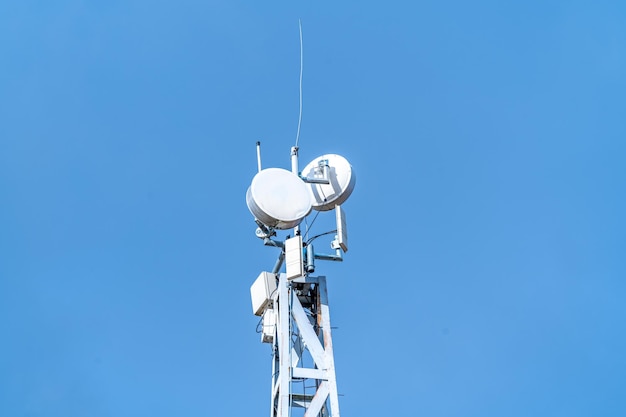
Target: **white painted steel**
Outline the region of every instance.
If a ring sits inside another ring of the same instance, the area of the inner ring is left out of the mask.
[[[324,344],[327,375],[328,375],[329,396],[330,408],[332,417],[340,417],[338,395],[334,362],[333,344],[332,343],[330,317],[326,281],[325,277],[320,277],[318,292],[318,324],[322,330]]]
[[[315,417],[339,417],[338,397],[334,364],[328,300],[326,289],[326,278],[306,276],[293,281],[287,280],[286,274],[279,274],[278,295],[273,301],[278,310],[278,322],[273,347],[274,357],[272,373],[271,408],[271,417],[288,417],[295,407],[304,408],[304,416]],[[317,323],[312,322],[309,310],[308,314],[295,292],[294,285],[300,285],[300,290],[308,285],[317,304],[306,305],[308,309],[316,310]],[[315,393],[298,390],[302,385],[302,378],[307,380],[306,384],[314,389]],[[308,361],[313,360],[315,368],[305,367],[302,361],[306,350]]]
[[[324,349],[318,338],[318,337],[310,323],[299,300],[294,296],[291,307],[292,315],[297,325],[305,345],[309,351],[317,367],[321,369],[327,369]]]
[[[292,173],[293,173],[297,175],[298,173],[298,148],[296,147],[292,147],[291,150],[291,163]]]
[[[295,146],[291,148],[291,172],[295,175],[299,177],[299,171],[298,148],[299,147]],[[297,223],[294,227],[294,236],[298,236],[300,233],[298,224]],[[312,200],[311,203],[312,205]]]
[[[291,348],[290,325],[290,292],[288,286],[288,282],[285,274],[280,274],[279,283],[279,292],[278,303],[279,307],[278,324],[278,331],[279,373],[278,378],[279,388],[277,394],[278,398],[277,405],[277,412],[276,417],[289,417],[290,403],[290,366],[289,353]]]
[[[295,378],[305,378],[323,380],[327,380],[326,371],[324,370],[317,369],[311,368],[305,368],[293,367],[292,372],[292,376]]]
[[[322,381],[305,414],[304,413],[304,417],[317,417],[326,401],[329,394],[329,385],[327,381]]]
[[[310,192],[307,185],[295,174],[286,170],[278,168],[268,168],[257,173],[246,193],[246,202],[251,213],[260,221],[267,226],[282,230],[297,226],[310,212],[312,208],[312,201]]]
[[[302,176],[306,178],[317,179],[323,179],[324,175],[319,166],[320,161],[327,160],[329,167],[329,184],[312,183],[308,185],[313,201],[313,209],[320,211],[326,211],[334,209],[336,205],[339,205],[346,201],[354,189],[356,181],[356,176],[349,162],[342,156],[335,154],[327,154],[316,158],[304,167],[302,171]]]

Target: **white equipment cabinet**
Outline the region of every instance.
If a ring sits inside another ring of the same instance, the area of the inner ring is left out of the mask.
[[[257,278],[250,288],[253,312],[256,316],[262,316],[264,311],[272,301],[272,296],[277,288],[276,276],[270,272],[263,271]]]

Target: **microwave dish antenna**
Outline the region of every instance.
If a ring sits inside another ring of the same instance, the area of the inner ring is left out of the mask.
[[[280,230],[289,229],[297,226],[310,212],[312,208],[312,198],[307,186],[295,173],[279,168],[268,168],[256,173],[246,194],[247,206],[254,217],[266,226]]]
[[[313,203],[312,208],[318,211],[329,211],[342,204],[349,198],[355,186],[356,180],[356,176],[352,167],[348,161],[342,156],[335,154],[326,154],[312,160],[309,164],[306,165],[301,174],[304,181],[309,184],[309,189]]]

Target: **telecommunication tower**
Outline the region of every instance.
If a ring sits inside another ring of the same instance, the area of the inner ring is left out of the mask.
[[[267,246],[280,249],[278,259],[272,270],[261,272],[251,287],[253,313],[261,318],[261,341],[272,346],[272,366],[270,417],[340,417],[326,281],[326,276],[314,276],[317,260],[342,261],[348,245],[345,213],[341,206],[353,191],[356,179],[355,173],[346,159],[336,154],[323,155],[311,161],[301,172],[298,168],[298,146],[291,147],[291,171],[278,168],[261,169],[260,143],[257,142],[258,171],[246,193],[247,205],[257,224],[256,235]],[[313,211],[335,211],[336,229],[318,235],[306,240],[300,230],[299,223]],[[334,234],[330,254],[317,252],[312,243],[317,237]],[[277,237],[277,231],[293,229],[293,234],[281,239]]]

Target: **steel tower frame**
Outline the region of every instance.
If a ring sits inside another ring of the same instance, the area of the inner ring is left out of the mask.
[[[275,315],[275,332],[273,340],[273,356],[271,402],[271,417],[290,417],[295,409],[303,409],[303,417],[340,417],[327,290],[325,276],[305,276],[288,281],[286,273],[280,273],[278,281],[278,287],[275,295],[274,308],[265,313]],[[305,358],[310,358],[311,365],[305,366]],[[297,389],[301,383],[303,388]]]
[[[272,239],[276,232],[255,219],[258,227],[256,235],[264,241],[264,245],[278,247],[281,252],[272,272],[263,272],[252,287],[256,287],[258,282],[265,291],[260,303],[256,304],[253,296],[253,309],[257,315],[262,315],[262,341],[272,344],[272,367],[270,417],[340,417],[328,299],[326,277],[310,275],[315,271],[315,259],[330,261],[342,261],[342,251],[347,252],[347,239],[344,214],[339,204],[334,207],[337,224],[335,240],[330,244],[336,254],[317,254],[311,242],[304,243],[298,225],[293,229],[294,237],[281,241]],[[298,169],[298,146],[291,148],[291,171],[307,183],[330,184],[328,160],[320,165],[324,173],[323,179],[312,179],[300,177]],[[261,172],[260,145],[257,141],[258,168]],[[279,273],[284,263],[286,267],[284,273]],[[275,291],[269,291],[276,284]]]

